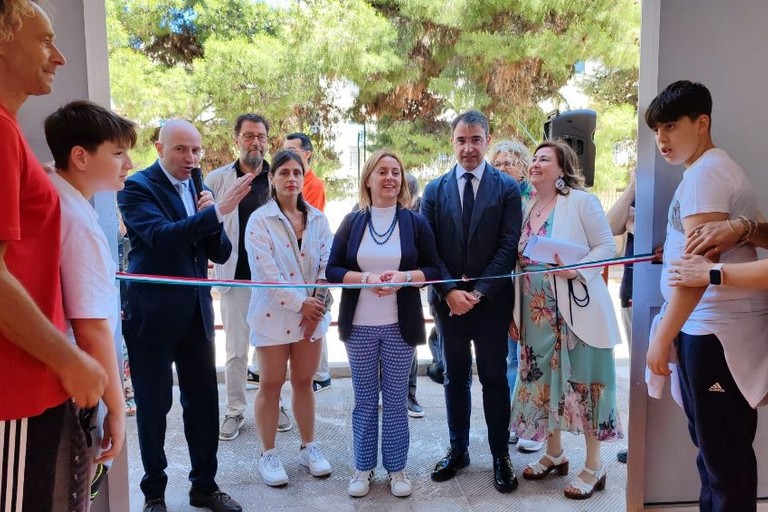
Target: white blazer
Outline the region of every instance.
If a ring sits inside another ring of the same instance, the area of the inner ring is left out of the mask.
[[[556,289],[559,312],[574,333],[588,345],[598,348],[611,348],[621,342],[619,327],[607,287],[602,277],[602,267],[579,270],[583,279],[576,279],[573,284],[575,296],[580,299],[586,294],[581,283],[585,283],[589,296],[589,302],[581,307],[570,297],[567,278],[557,277],[551,281],[553,296]],[[572,189],[568,195],[559,195],[556,203],[551,238],[570,242],[589,247],[590,251],[580,262],[598,261],[615,257],[616,253],[615,243],[604,211],[599,201],[595,196],[584,191]],[[520,327],[520,311],[521,297],[520,288],[518,279],[516,285],[515,320]],[[529,202],[526,206],[524,217],[527,219],[534,202]]]
[[[236,269],[238,260],[239,248],[239,217],[238,210],[236,207],[231,213],[224,215],[222,220],[224,230],[232,245],[232,253],[228,260],[222,264],[214,264],[214,279],[229,280],[234,279]],[[205,185],[212,190],[215,198],[219,197],[223,194],[233,185],[237,178],[237,174],[233,163],[229,164],[211,171],[205,178]],[[229,291],[231,287],[216,287],[220,293],[225,293]]]

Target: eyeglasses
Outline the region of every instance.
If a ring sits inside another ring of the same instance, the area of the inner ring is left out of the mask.
[[[244,142],[248,143],[252,143],[256,139],[262,143],[266,143],[268,139],[267,135],[263,134],[258,135],[251,133],[243,133],[245,134],[240,134],[240,136]]]
[[[518,159],[513,160],[495,161],[493,163],[494,167],[500,168],[501,167],[523,166],[522,165],[522,161]]]

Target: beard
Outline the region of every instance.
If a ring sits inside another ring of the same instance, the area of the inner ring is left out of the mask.
[[[248,152],[243,155],[241,160],[246,166],[250,168],[255,169],[261,166],[264,160],[263,156],[260,152],[256,151],[251,151],[253,152]]]

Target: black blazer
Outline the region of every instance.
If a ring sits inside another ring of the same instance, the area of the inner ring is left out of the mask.
[[[421,211],[431,226],[436,238],[441,267],[441,279],[458,279],[464,276],[472,278],[508,274],[514,270],[517,257],[522,220],[521,198],[517,181],[487,163],[477,191],[469,232],[469,240],[464,240],[462,225],[462,210],[456,178],[456,165],[452,170],[428,184],[422,196]],[[444,298],[449,291],[458,286],[466,290],[476,289],[492,302],[512,304],[514,297],[514,291],[511,279],[495,279],[461,283],[450,283],[431,286],[430,303]]]
[[[435,238],[427,222],[421,215],[404,208],[398,208],[398,217],[401,252],[399,271],[420,269],[425,275],[426,280],[436,280],[440,274]],[[361,271],[357,261],[357,255],[370,215],[369,210],[352,212],[344,218],[335,235],[326,271],[326,279],[332,283],[341,283],[347,271]],[[424,319],[419,290],[417,286],[404,286],[396,294],[399,327],[404,340],[412,347],[426,342]],[[340,339],[346,342],[350,333],[359,295],[360,289],[345,289],[342,292],[338,322]]]
[[[128,258],[128,272],[186,277],[207,278],[208,259],[223,264],[230,256],[231,244],[217,218],[214,207],[209,207],[188,217],[181,198],[156,161],[152,166],[133,175],[126,181],[125,188],[117,194],[118,204],[122,214],[131,246]],[[199,305],[207,338],[214,341],[214,319],[210,287],[177,286],[141,283],[128,283],[125,299],[123,328],[127,335],[142,339],[163,340],[176,340],[190,329],[194,313]]]

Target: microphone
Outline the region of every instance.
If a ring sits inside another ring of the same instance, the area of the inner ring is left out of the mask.
[[[191,178],[197,193],[196,196],[199,199],[204,189],[203,187],[202,172],[201,168],[196,167],[191,170]]]

